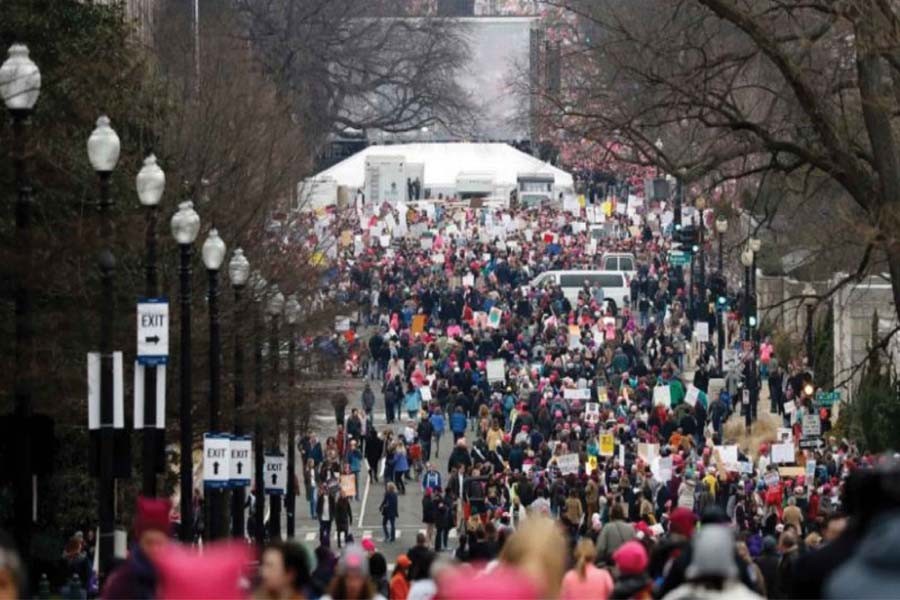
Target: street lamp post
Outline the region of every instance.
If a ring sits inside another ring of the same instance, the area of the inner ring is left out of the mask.
[[[728,222],[726,218],[721,216],[716,219],[715,224],[718,240],[718,270],[720,274],[724,275],[723,246],[723,241],[724,235],[727,231],[728,227]]]
[[[757,309],[757,277],[756,268],[757,258],[761,249],[762,241],[757,238],[750,238],[748,243],[749,247],[753,254],[753,260],[751,266],[751,281],[750,285],[751,293],[750,297],[751,305],[751,313],[758,320],[754,326],[757,335],[749,336],[753,338],[757,337],[759,329]]]
[[[208,275],[209,346],[209,429],[210,433],[219,433],[220,427],[221,367],[221,349],[218,292],[219,272],[226,254],[226,246],[215,228],[211,228],[202,247],[202,259]],[[210,520],[210,539],[215,540],[224,537],[225,498],[223,488],[209,488],[208,493],[208,501]]]
[[[803,291],[806,313],[805,336],[805,342],[808,365],[812,371],[814,368],[814,334],[813,330],[814,318],[814,314],[816,307],[816,290],[811,284],[807,283],[804,287]]]
[[[234,352],[234,425],[233,432],[235,436],[242,436],[244,432],[243,416],[244,388],[244,375],[243,352],[241,337],[240,315],[242,310],[241,293],[248,280],[250,266],[241,248],[236,248],[228,267],[228,272],[234,293],[233,320]],[[233,490],[231,511],[232,515],[232,524],[231,528],[233,537],[243,540],[245,531],[244,520],[244,513],[245,491],[243,487],[238,487]]]
[[[17,424],[15,438],[17,453],[14,494],[15,536],[20,553],[27,559],[30,555],[33,517],[33,487],[31,439],[28,434],[32,408],[34,355],[31,287],[28,280],[32,272],[32,247],[31,222],[33,195],[26,164],[26,126],[40,93],[41,78],[39,68],[29,57],[28,47],[15,43],[8,49],[8,58],[0,67],[0,93],[12,120],[13,136],[12,149],[17,195],[15,210],[15,243],[20,257],[14,284],[15,317],[14,410]]]
[[[285,302],[284,297],[277,285],[273,285],[267,307],[267,314],[270,319],[270,334],[269,351],[272,400],[274,408],[275,421],[272,438],[273,442],[272,451],[277,454],[280,448],[280,435],[278,402],[279,384],[279,318],[283,315]],[[281,503],[273,498],[270,509],[269,540],[276,540],[281,538]]]
[[[145,293],[147,298],[154,298],[157,294],[157,269],[156,265],[157,241],[156,233],[158,213],[158,206],[165,188],[165,174],[157,164],[155,155],[151,154],[145,158],[143,165],[136,178],[136,188],[140,203],[146,208],[146,220]],[[142,441],[142,492],[144,496],[152,497],[156,496],[156,472],[157,458],[163,439],[163,430],[156,427],[157,374],[156,365],[145,365],[143,386],[144,394],[144,407]]]
[[[171,220],[172,233],[179,247],[180,305],[180,339],[179,374],[180,378],[179,395],[180,447],[180,503],[181,525],[179,533],[180,540],[185,543],[192,542],[193,512],[192,503],[193,487],[192,434],[191,395],[192,381],[191,358],[191,273],[192,245],[198,234],[200,226],[200,219],[189,200],[179,204],[179,208]]]
[[[750,300],[751,276],[750,271],[754,261],[754,254],[752,250],[748,248],[741,255],[741,261],[744,267],[744,290],[742,312],[743,316],[742,335],[742,340],[750,340],[750,315],[751,305]]]
[[[699,213],[699,286],[698,286],[701,302],[701,306],[706,306],[706,277],[705,254],[705,226],[704,211],[706,207],[706,200],[700,195],[695,201],[695,206]],[[704,315],[709,314],[704,308]]]
[[[262,339],[260,335],[262,306],[268,284],[263,277],[256,272],[253,283],[254,301],[256,305],[253,310],[254,380],[255,419],[254,424],[254,487],[256,491],[256,496],[254,518],[254,536],[257,546],[261,549],[265,541],[264,520],[265,505],[266,501],[264,475],[264,443],[262,417],[263,395],[263,366]]]
[[[98,501],[99,523],[99,571],[105,578],[112,564],[114,549],[114,377],[112,332],[114,317],[114,296],[113,279],[116,261],[111,248],[113,228],[110,212],[112,201],[110,194],[110,176],[116,165],[120,154],[120,141],[115,131],[111,128],[109,118],[104,115],[99,118],[87,142],[87,151],[90,162],[99,179],[100,199],[98,206],[101,218],[100,225],[100,238],[104,246],[98,254],[98,263],[101,279],[101,294],[99,310],[100,322],[100,428]]]
[[[285,501],[287,526],[287,535],[289,539],[295,537],[295,520],[296,498],[297,491],[295,486],[296,476],[296,445],[295,441],[296,433],[296,414],[295,401],[293,396],[296,383],[296,375],[295,360],[297,324],[300,317],[301,307],[296,295],[292,294],[288,297],[285,307],[285,318],[288,325],[288,380],[287,411],[287,461],[288,475]]]

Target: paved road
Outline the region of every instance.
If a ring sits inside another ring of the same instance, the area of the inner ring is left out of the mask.
[[[368,477],[360,476],[360,501],[352,501],[353,525],[351,532],[357,541],[367,538],[373,538],[379,551],[385,555],[391,569],[397,556],[405,552],[414,545],[417,533],[426,531],[421,521],[422,513],[421,504],[423,495],[420,484],[414,481],[407,483],[405,495],[399,496],[399,517],[396,521],[396,541],[392,543],[382,541],[385,537],[382,528],[382,519],[379,508],[385,489],[383,480],[363,483]],[[311,517],[305,495],[301,492],[297,502],[296,539],[314,545],[318,544],[318,522]],[[314,433],[322,440],[335,434],[336,428],[333,409],[330,402],[323,401],[314,405],[311,425]],[[361,408],[361,396],[365,380],[357,378],[331,381],[325,387],[335,391],[340,390],[347,394],[350,402],[347,408],[347,415],[352,408]],[[379,385],[372,385],[376,395],[375,426],[381,431],[392,428],[398,434],[405,422],[396,422],[391,425],[387,424],[383,401]],[[442,442],[441,459],[435,462],[446,478],[446,460],[450,451],[450,443],[446,435]],[[451,547],[455,548],[458,533],[453,529],[449,535]],[[336,550],[336,534],[332,530],[331,547]],[[301,460],[298,454],[297,461],[298,466]]]

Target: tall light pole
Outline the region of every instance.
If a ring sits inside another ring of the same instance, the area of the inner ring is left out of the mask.
[[[181,527],[179,533],[180,540],[185,543],[191,543],[193,535],[193,501],[192,418],[191,411],[192,405],[191,332],[191,273],[192,245],[198,235],[200,226],[200,217],[193,208],[193,203],[188,200],[179,204],[179,208],[171,220],[171,230],[179,249],[180,302],[179,411],[180,439],[180,501]]]
[[[99,569],[102,576],[108,575],[114,553],[114,513],[115,509],[114,484],[114,378],[112,329],[115,315],[113,279],[116,263],[111,247],[113,228],[110,212],[112,201],[110,194],[110,176],[118,161],[120,150],[120,141],[115,131],[111,128],[109,118],[104,115],[99,118],[87,142],[87,149],[89,160],[99,179],[100,199],[98,206],[100,214],[100,236],[103,246],[97,257],[101,280],[101,296],[99,304],[100,328],[100,428],[98,501],[99,517]]]
[[[750,238],[748,243],[749,247],[753,254],[753,258],[751,266],[751,281],[750,285],[751,293],[750,297],[751,305],[751,310],[753,317],[757,322],[753,324],[757,334],[759,327],[757,309],[757,280],[756,267],[757,257],[761,249],[762,243],[760,239],[756,238]],[[752,335],[751,338],[758,337],[756,335]]]
[[[706,309],[706,277],[705,254],[705,224],[704,211],[706,207],[706,200],[702,196],[698,196],[695,201],[695,207],[699,213],[699,289],[701,304],[704,308],[704,315],[708,316],[708,312]]]
[[[749,248],[741,253],[741,261],[744,267],[744,291],[742,312],[743,316],[742,335],[742,340],[750,340],[750,328],[751,322],[750,318],[751,304],[750,300],[751,288],[751,269],[754,262],[754,252]]]
[[[33,270],[31,223],[33,195],[26,164],[26,126],[40,93],[41,79],[39,68],[29,57],[28,47],[15,43],[8,49],[8,57],[0,67],[0,94],[12,120],[13,138],[12,149],[17,195],[15,207],[15,243],[19,256],[14,284],[15,314],[14,410],[17,425],[15,429],[16,465],[14,493],[15,537],[20,552],[27,561],[31,554],[31,532],[33,520],[33,486],[31,437],[29,431],[32,409],[34,357],[32,295],[29,279]]]
[[[720,216],[716,219],[715,224],[718,240],[718,270],[720,274],[724,276],[723,245],[723,239],[728,227],[728,222],[726,218],[722,216]]]
[[[165,188],[165,174],[158,164],[155,156],[151,154],[145,158],[143,165],[136,178],[136,188],[140,203],[146,210],[145,294],[147,298],[155,298],[158,292],[157,269],[157,233],[158,206]],[[164,430],[156,428],[157,400],[157,371],[155,365],[145,365],[143,386],[144,406],[142,441],[142,492],[144,496],[152,497],[156,496],[156,475],[157,457],[163,444]]]
[[[296,294],[291,294],[288,298],[285,305],[285,317],[288,327],[288,383],[287,406],[287,464],[288,474],[285,507],[286,505],[287,535],[289,539],[295,537],[295,515],[297,490],[295,485],[296,471],[296,445],[295,441],[296,433],[296,411],[294,393],[296,382],[296,373],[295,360],[297,326],[301,312],[301,307]]]
[[[224,261],[227,247],[215,228],[211,228],[201,250],[203,263],[207,270],[208,278],[209,344],[209,429],[210,433],[220,433],[221,366],[221,351],[219,305],[218,301],[219,293],[218,287],[219,271]],[[225,499],[224,489],[211,487],[208,491],[208,507],[210,518],[210,539],[214,540],[224,537]]]
[[[277,285],[273,285],[270,294],[266,310],[271,325],[269,348],[271,388],[273,408],[272,412],[275,416],[272,439],[273,443],[272,450],[277,454],[280,450],[280,437],[278,397],[279,389],[279,336],[278,325],[284,311],[285,299]],[[281,538],[281,502],[273,498],[270,509],[269,534],[269,540],[276,540]]]
[[[816,290],[811,284],[807,283],[804,287],[803,291],[806,313],[805,336],[805,342],[808,365],[811,370],[814,370],[814,333],[813,329],[814,321],[814,314],[816,307]]]
[[[241,338],[241,316],[242,310],[241,293],[249,278],[250,266],[241,248],[237,248],[234,252],[228,266],[228,272],[234,293],[233,317],[234,357],[234,425],[233,432],[235,436],[242,436],[244,432],[243,414],[244,392],[244,369],[243,348]],[[245,531],[244,511],[245,491],[242,486],[234,489],[232,493],[232,536],[243,540]]]
[[[254,378],[255,421],[254,426],[254,487],[256,491],[256,503],[254,515],[254,538],[258,547],[262,548],[265,542],[264,520],[265,506],[266,501],[264,475],[264,460],[265,448],[262,419],[263,395],[263,359],[261,327],[262,305],[265,298],[268,284],[264,277],[255,272],[253,279],[253,293],[255,306],[253,312]]]

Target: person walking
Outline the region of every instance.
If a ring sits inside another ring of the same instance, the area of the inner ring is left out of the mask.
[[[365,455],[368,468],[369,479],[378,484],[378,478],[379,464],[384,452],[384,442],[380,437],[375,427],[370,427],[366,433],[365,442]]]
[[[375,395],[368,381],[367,380],[361,398],[361,402],[366,418],[370,424],[374,422],[374,415]]]
[[[352,508],[348,496],[342,495],[338,500],[335,507],[335,519],[337,547],[342,548],[341,534],[344,533],[344,543],[348,544],[352,542],[352,537],[350,534],[350,527],[353,519],[352,512]]]
[[[598,568],[593,564],[597,557],[596,547],[590,539],[584,538],[577,545],[574,552],[575,565],[563,578],[560,596],[561,600],[580,600],[587,599],[606,600],[611,594],[614,584],[611,574],[605,569]]]
[[[379,508],[382,515],[382,525],[385,537],[383,541],[388,542],[395,542],[396,536],[395,521],[399,515],[398,510],[398,503],[397,488],[393,482],[388,482],[385,493]]]
[[[335,514],[335,500],[333,494],[331,494],[323,482],[319,488],[316,511],[318,522],[319,520],[319,541],[321,546],[330,547],[330,536],[332,524]]]
[[[429,419],[433,433],[435,454],[435,458],[439,458],[440,445],[440,441],[445,429],[445,420],[443,412],[440,408],[435,408],[431,413]]]
[[[409,463],[405,447],[402,443],[398,443],[394,451],[393,470],[393,480],[396,486],[399,490],[399,493],[405,495],[406,491],[404,479],[409,469]]]

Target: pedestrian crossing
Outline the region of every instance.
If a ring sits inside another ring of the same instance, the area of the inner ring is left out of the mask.
[[[318,531],[311,530],[296,534],[296,538],[301,539],[305,542],[310,543],[314,543],[318,541]],[[382,535],[382,530],[366,529],[362,531],[361,539],[376,539],[375,534]],[[417,533],[426,534],[426,529],[406,529],[407,537],[414,537]],[[458,534],[456,528],[449,530],[448,539],[458,539]],[[396,529],[396,539],[400,540],[403,536],[404,529]],[[337,533],[336,530],[332,529],[330,538],[336,540]],[[356,533],[351,530],[351,533]]]

